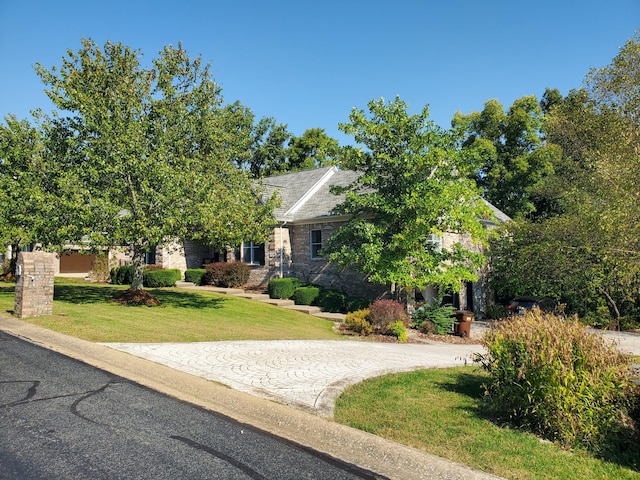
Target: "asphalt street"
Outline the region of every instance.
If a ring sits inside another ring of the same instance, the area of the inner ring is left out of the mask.
[[[17,352],[0,359],[2,402],[7,410],[1,414],[29,408],[27,415],[0,427],[0,451],[10,452],[15,458],[3,466],[7,478],[22,478],[11,474],[17,468],[27,468],[29,464],[22,452],[51,448],[46,456],[51,463],[62,457],[60,468],[77,456],[80,460],[68,476],[55,477],[37,472],[25,478],[110,478],[97,475],[83,477],[82,465],[99,466],[102,457],[108,466],[120,461],[112,449],[124,443],[122,462],[145,465],[163,458],[186,454],[191,449],[207,452],[209,456],[235,459],[246,478],[282,478],[280,471],[261,477],[247,476],[247,472],[256,470],[255,463],[232,454],[238,430],[216,437],[219,426],[200,429],[200,422],[185,424],[182,420],[184,407],[196,408],[236,421],[236,425],[253,426],[261,437],[270,435],[324,462],[337,460],[340,472],[345,466],[357,466],[357,472],[374,472],[384,478],[410,480],[415,479],[464,480],[487,479],[496,477],[391,441],[329,421],[314,414],[224,386],[214,381],[108,347],[65,335],[4,315],[0,314],[0,330],[43,347],[40,351],[47,365],[54,351],[100,369],[100,375],[90,382],[71,389],[63,389],[71,381],[63,370],[47,377],[60,385],[60,393],[45,393],[49,384],[28,370],[21,370],[23,361]],[[100,435],[82,437],[80,444],[102,450],[102,454],[79,454],[73,449],[76,442],[69,440],[66,425],[75,423],[87,427],[95,424]],[[124,399],[119,392],[130,389],[134,385],[140,385],[182,401],[179,406],[162,402],[149,409],[148,389],[133,401]],[[132,413],[150,418],[157,428],[142,427],[136,420],[129,429],[125,420]],[[62,418],[55,420],[53,428],[47,427],[50,415],[44,407],[61,402]],[[103,400],[111,396],[117,396],[116,404],[130,403],[122,413],[114,407],[103,407]],[[22,448],[17,444],[21,425],[29,433]],[[150,451],[130,455],[129,448],[146,445]],[[232,476],[203,478],[234,478],[239,470],[224,464]],[[224,443],[209,443],[223,437],[232,442],[227,451]],[[298,460],[287,453],[277,453],[288,462]],[[317,477],[300,476],[291,478],[342,478],[323,474]],[[194,474],[175,476],[171,478],[201,478]],[[157,450],[155,444],[168,448],[164,454]],[[160,478],[147,474],[128,478]],[[5,351],[6,341],[0,341],[0,350]],[[132,432],[132,440],[126,440],[127,432]],[[351,342],[336,342],[346,345]]]
[[[240,479],[370,479],[382,477],[308,448],[302,447],[250,426],[147,389],[125,379],[0,332],[0,468],[0,478],[7,479]]]

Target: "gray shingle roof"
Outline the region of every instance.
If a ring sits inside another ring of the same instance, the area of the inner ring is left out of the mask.
[[[265,197],[277,192],[283,203],[275,210],[276,220],[292,222],[307,221],[317,219],[325,219],[330,216],[333,208],[344,200],[344,195],[335,195],[330,192],[331,185],[345,186],[350,184],[356,177],[356,172],[339,170],[335,167],[325,167],[316,169],[263,178],[263,183]]]
[[[353,182],[358,175],[355,171],[341,170],[335,167],[324,167],[321,168],[268,177],[262,180],[265,196],[269,197],[276,191],[282,202],[281,206],[275,209],[276,220],[290,222],[326,221],[328,217],[332,217],[332,209],[344,200],[344,195],[335,195],[329,191],[332,185],[346,186]],[[510,220],[508,216],[491,204],[484,201],[492,210],[496,219],[501,223]]]

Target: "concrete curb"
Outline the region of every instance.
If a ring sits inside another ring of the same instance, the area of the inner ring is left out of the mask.
[[[277,436],[393,479],[457,479],[464,480],[494,479],[498,477],[386,440],[286,406],[230,389],[213,382],[100,345],[62,334],[4,315],[0,315],[0,330],[135,382],[157,391],[229,417]]]

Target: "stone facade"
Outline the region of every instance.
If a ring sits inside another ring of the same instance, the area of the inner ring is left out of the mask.
[[[14,314],[20,318],[52,314],[53,310],[54,277],[57,260],[56,254],[39,251],[33,252],[19,252],[17,262],[17,280],[15,289]]]

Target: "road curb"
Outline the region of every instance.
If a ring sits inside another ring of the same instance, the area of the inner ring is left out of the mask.
[[[144,386],[181,400],[221,414],[243,423],[365,469],[375,472],[388,478],[409,480],[418,479],[494,479],[498,477],[425,453],[284,405],[236,391],[216,383],[97,344],[59,333],[4,315],[0,319],[0,330],[127,379]]]

